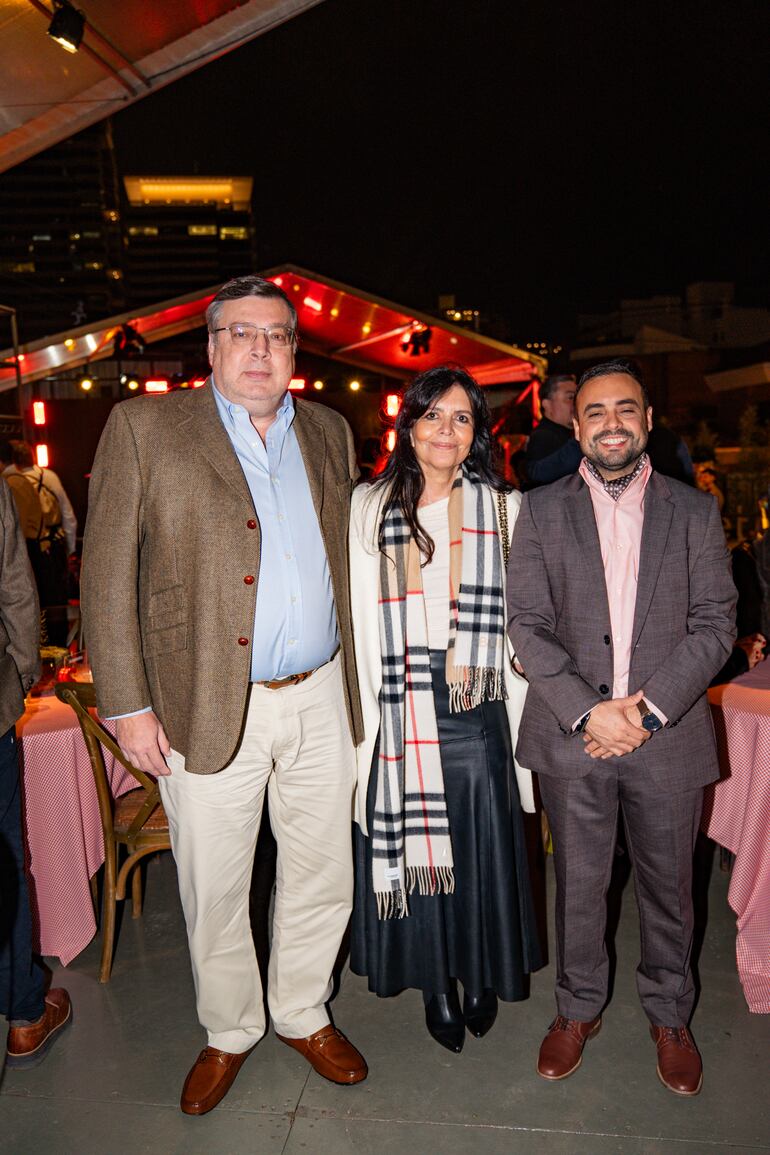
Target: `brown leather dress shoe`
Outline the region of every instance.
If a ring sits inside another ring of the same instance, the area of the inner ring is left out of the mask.
[[[580,1066],[585,1042],[599,1032],[601,1025],[601,1016],[589,1021],[583,1021],[557,1016],[552,1023],[540,1049],[536,1070],[540,1076],[549,1080],[559,1080],[568,1077]]]
[[[357,1050],[336,1028],[330,1024],[307,1038],[295,1039],[277,1035],[278,1039],[304,1056],[318,1074],[337,1084],[350,1085],[361,1082],[367,1077],[368,1069],[366,1062]]]
[[[702,1086],[702,1062],[690,1032],[686,1027],[663,1027],[651,1025],[650,1032],[657,1049],[657,1073],[664,1086],[674,1093],[685,1096],[698,1095]]]
[[[6,1067],[10,1069],[24,1069],[33,1067],[42,1061],[60,1033],[72,1019],[72,1008],[68,992],[61,988],[53,988],[45,996],[45,1010],[37,1022],[11,1024],[7,1040]]]
[[[240,1054],[234,1054],[207,1046],[199,1055],[184,1083],[180,1103],[181,1109],[184,1113],[192,1115],[202,1115],[212,1110],[226,1095],[233,1083],[243,1063],[254,1047]]]

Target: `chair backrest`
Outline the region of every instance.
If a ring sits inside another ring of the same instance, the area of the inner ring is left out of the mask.
[[[161,803],[157,782],[131,763],[126,757],[112,736],[92,710],[96,709],[96,692],[93,683],[75,682],[61,682],[56,685],[56,697],[73,709],[77,717],[87,748],[95,780],[102,824],[106,837],[113,837],[113,798],[106,769],[102,747],[106,748],[123,767],[136,779],[137,785],[145,791],[145,798],[124,836],[127,840],[140,833],[148,819]]]

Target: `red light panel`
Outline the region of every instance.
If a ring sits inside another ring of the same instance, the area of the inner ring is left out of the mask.
[[[304,390],[306,386],[306,378],[291,378],[289,385],[289,390],[295,391]]]
[[[41,426],[46,424],[46,420],[45,403],[42,401],[33,401],[33,420],[35,425]]]
[[[200,388],[206,384],[206,378],[195,378],[190,381],[190,387],[195,389]]]
[[[385,410],[386,414],[389,418],[395,418],[398,414],[400,408],[401,400],[400,396],[397,394],[390,394],[386,396]]]
[[[169,391],[169,381],[166,379],[148,379],[145,383],[145,393],[165,393]]]
[[[49,459],[48,446],[45,444],[38,444],[35,448],[36,464],[41,468],[45,468],[49,466]]]

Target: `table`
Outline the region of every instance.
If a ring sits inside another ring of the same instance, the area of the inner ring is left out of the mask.
[[[720,781],[706,789],[702,828],[706,834],[735,855],[727,899],[737,916],[736,954],[738,970],[749,1010],[755,1013],[770,1013],[770,663],[770,658],[732,682],[708,691],[720,749],[720,761],[724,775]]]
[[[33,925],[33,949],[41,954],[58,957],[65,966],[83,950],[96,933],[96,922],[89,880],[104,862],[104,844],[95,783],[85,743],[73,709],[52,696],[28,700],[27,709],[16,727],[21,751],[25,830],[29,860],[30,899]],[[105,750],[105,762],[113,794],[117,797],[137,785],[132,776]]]

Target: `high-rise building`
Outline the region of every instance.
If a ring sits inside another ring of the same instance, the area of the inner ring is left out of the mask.
[[[0,175],[0,303],[17,309],[20,340],[24,343],[223,282],[233,276],[255,271],[255,234],[251,203],[253,179],[241,176],[121,176],[109,120],[88,129]]]
[[[185,176],[127,176],[123,178],[124,273],[129,307],[172,298],[200,288],[205,288],[233,277],[255,271],[255,243],[251,201],[253,180],[249,177]]]
[[[18,165],[0,177],[0,302],[17,308],[20,338],[25,342],[122,311],[125,302],[122,266],[122,244],[117,167],[109,122],[102,122]]]

